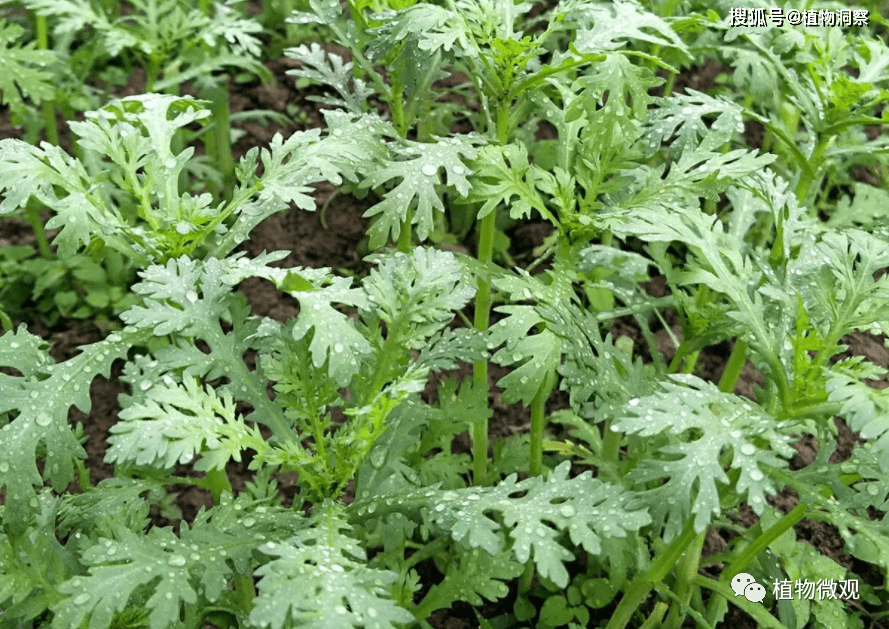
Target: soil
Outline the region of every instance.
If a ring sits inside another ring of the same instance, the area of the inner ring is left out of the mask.
[[[332,267],[342,273],[361,275],[367,271],[364,211],[376,201],[372,198],[358,200],[346,194],[334,195],[332,186],[317,186],[318,209],[329,203],[325,212],[286,211],[273,216],[257,227],[241,249],[253,256],[265,251],[287,250],[291,252],[280,266]],[[285,73],[295,62],[284,58],[266,64],[277,80],[272,84],[230,82],[232,113],[260,109],[305,112],[289,126],[251,121],[237,125],[244,133],[234,146],[235,160],[253,146],[266,146],[276,132],[285,135],[322,124],[321,107],[307,98],[319,92],[298,89]],[[117,396],[125,390],[116,381],[122,365],[114,364],[111,379],[97,378],[91,387],[92,409],[88,416],[72,408],[69,421],[85,425],[87,462],[93,484],[113,475],[113,467],[104,463],[109,428],[117,421],[118,407]],[[842,540],[834,527],[805,519],[796,526],[796,536],[853,571],[873,585],[882,586],[883,576],[875,568],[844,553]],[[28,328],[51,343],[53,356],[59,361],[71,357],[79,346],[97,341],[104,333],[90,322],[70,321],[51,329],[35,323]],[[298,314],[298,303],[262,280],[246,280],[239,288],[257,313],[282,322]],[[528,430],[528,409],[501,403],[499,390],[493,385],[491,401],[494,413],[489,426],[493,436],[505,436]],[[530,251],[541,245],[551,229],[544,223],[525,223],[509,232],[515,261],[531,259]],[[473,610],[469,605],[460,604],[434,614],[429,623],[437,629],[460,629],[479,626]],[[889,353],[880,338],[858,333],[846,340],[851,353],[863,355],[875,363],[889,368]],[[727,343],[706,349],[699,358],[697,375],[711,381],[718,381],[732,347]],[[684,72],[676,82],[676,90],[706,90],[723,69],[713,62]],[[196,487],[180,491],[175,501],[185,521],[191,521],[200,508],[212,506],[209,495]],[[6,219],[0,221],[0,244],[35,244],[29,226],[21,221]],[[801,435],[792,465],[795,470],[810,464],[819,446],[812,435]],[[723,529],[710,528],[707,533],[704,558],[722,552],[735,534]],[[622,319],[614,322],[613,335],[631,336],[641,356],[649,352],[633,320]],[[762,375],[749,363],[744,370],[735,392],[753,399],[755,385],[762,384]],[[831,460],[847,459],[857,438],[838,418],[839,446]],[[732,605],[720,628],[755,629],[754,620]],[[486,603],[480,611],[487,619],[511,611],[512,596],[499,603]],[[794,508],[797,498],[790,492],[782,492],[769,500],[783,514]],[[22,131],[11,124],[7,112],[0,112],[0,138],[22,137]],[[251,477],[245,463],[228,469],[234,487],[242,487]],[[738,525],[753,526],[758,518],[746,505],[733,515]],[[138,74],[117,95],[141,93],[145,82]],[[666,332],[658,333],[659,347],[670,360],[673,348]],[[592,611],[591,626],[607,620],[614,607]],[[723,564],[705,562],[701,574],[718,577]],[[292,496],[295,480],[292,475],[278,479],[284,492]],[[469,451],[469,440],[465,436],[455,439],[454,451]],[[152,515],[155,526],[174,523],[155,510]],[[549,409],[565,408],[564,396],[554,395]],[[748,127],[746,138],[756,145],[760,129]],[[654,279],[651,292],[664,291],[662,278]],[[492,383],[504,374],[494,369],[491,375]],[[420,564],[420,571],[435,572],[431,565]],[[63,133],[61,143],[70,145],[70,137]],[[426,392],[432,396],[436,384],[431,382]],[[678,331],[675,318],[668,322]],[[60,116],[59,129],[64,130],[64,121]],[[886,380],[874,384],[883,389]],[[474,242],[465,245],[474,250]],[[178,473],[190,473],[184,467]]]

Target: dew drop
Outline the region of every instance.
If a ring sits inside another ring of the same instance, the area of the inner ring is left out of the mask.
[[[342,353],[344,350],[344,346],[340,343],[336,343],[333,348],[335,353]]]
[[[243,523],[245,527],[249,528],[255,525],[257,523],[256,522],[255,518],[251,517],[247,517],[244,521]]]
[[[640,402],[639,398],[634,398],[628,401],[629,406],[636,407]]]
[[[52,421],[52,417],[47,413],[41,413],[36,417],[35,422],[39,425],[44,427],[49,425]]]
[[[188,301],[192,303],[194,303],[198,300],[198,296],[195,290],[189,290],[186,294],[185,296]]]
[[[164,164],[166,168],[171,169],[175,167],[177,162],[175,158],[171,156],[167,158]]]
[[[754,482],[758,482],[762,480],[763,480],[764,476],[763,476],[762,472],[757,469],[750,472],[750,477]]]
[[[437,171],[437,169],[434,165],[430,164],[426,164],[422,166],[421,171],[424,175],[431,177],[435,175]]]
[[[574,507],[570,505],[567,504],[560,506],[559,511],[563,517],[568,518],[574,517],[576,515],[576,511]]]
[[[83,605],[87,603],[90,599],[90,595],[86,593],[82,593],[73,599],[74,604],[79,605]]]
[[[740,449],[742,454],[748,456],[753,456],[756,452],[756,447],[749,443],[744,443]]]
[[[171,566],[175,566],[180,567],[186,565],[186,560],[183,556],[179,555],[172,555],[169,559],[167,563]]]
[[[376,618],[378,614],[378,611],[373,607],[368,607],[367,612],[368,616],[372,618]]]

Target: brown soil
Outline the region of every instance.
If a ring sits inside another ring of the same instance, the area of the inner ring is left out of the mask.
[[[254,230],[250,241],[241,247],[252,256],[265,251],[287,250],[291,252],[281,266],[331,267],[347,273],[363,274],[369,266],[364,262],[366,222],[361,216],[374,199],[358,200],[346,194],[331,196],[334,188],[320,185],[317,190],[318,209],[330,200],[324,217],[318,212],[287,211],[271,217]],[[306,99],[313,90],[297,90],[284,72],[294,64],[282,58],[267,65],[278,81],[271,85],[230,83],[232,112],[262,108],[282,112],[290,106],[306,113],[300,122],[283,128],[275,123],[246,122],[240,127],[245,133],[234,146],[236,160],[250,147],[266,145],[277,132],[287,135],[297,130],[321,125],[320,106]],[[87,438],[87,464],[93,484],[113,475],[113,467],[103,463],[109,428],[117,421],[118,407],[117,397],[124,389],[115,381],[121,366],[116,364],[111,379],[97,378],[91,387],[92,409],[88,417],[72,408],[69,421],[83,423]],[[843,543],[834,527],[804,519],[796,528],[797,537],[815,546],[819,551],[867,578],[874,585],[882,584],[882,575],[842,551]],[[248,280],[240,288],[257,314],[284,321],[298,314],[298,303],[262,280]],[[29,328],[51,342],[53,355],[60,360],[70,357],[80,345],[97,341],[102,333],[89,323],[73,322],[49,330],[37,324]],[[528,411],[519,405],[504,405],[495,386],[490,400],[495,412],[490,424],[491,436],[505,436],[528,430]],[[541,245],[550,229],[546,224],[522,224],[510,233],[515,260],[529,259],[531,250]],[[458,604],[453,609],[436,612],[429,622],[438,629],[460,629],[479,626],[470,606]],[[877,364],[889,367],[889,352],[879,339],[859,333],[847,340],[854,353],[864,355]],[[698,376],[717,382],[731,348],[726,343],[701,353]],[[721,68],[710,63],[684,73],[676,83],[677,88],[707,89]],[[198,489],[190,488],[179,493],[176,502],[187,522],[203,507],[210,507],[209,495]],[[0,222],[0,243],[34,244],[29,226],[20,221],[5,219]],[[814,437],[802,435],[793,464],[796,469],[810,463],[818,449]],[[723,551],[733,534],[712,528],[708,531],[704,557]],[[748,363],[735,392],[752,398],[754,385],[762,383],[761,375]],[[732,605],[721,627],[737,629],[755,628],[754,620]],[[643,356],[649,351],[633,322],[622,320],[615,324],[614,334],[630,336]],[[856,438],[839,419],[840,443],[834,458],[839,461],[848,457]],[[795,506],[797,497],[783,491],[770,502],[784,514]],[[512,610],[510,597],[498,604],[486,604],[480,613],[489,618]],[[228,470],[234,486],[240,487],[251,478],[244,463]],[[22,137],[21,131],[12,127],[7,115],[0,115],[0,138]],[[757,517],[745,506],[733,517],[739,525],[752,526]],[[668,360],[673,349],[665,333],[657,335]],[[706,563],[701,573],[716,577],[723,565]],[[591,625],[608,619],[611,609],[607,608],[591,618]],[[454,441],[456,451],[467,451],[470,443],[465,436]],[[292,494],[295,478],[280,478],[282,489]],[[134,77],[125,93],[137,93],[141,78]],[[565,400],[560,396],[553,396],[551,409],[565,407]],[[171,523],[155,511],[155,524]],[[493,382],[504,373],[493,369]],[[434,392],[434,383],[430,383],[429,392]]]

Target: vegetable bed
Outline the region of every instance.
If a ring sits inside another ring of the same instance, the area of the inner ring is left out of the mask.
[[[185,0],[6,0],[0,29],[0,324],[0,628],[357,628],[752,627],[852,629],[889,626],[889,422],[887,325],[889,54],[884,5],[786,4],[781,10],[830,27],[775,22],[775,7],[755,4],[744,27],[735,6],[694,2],[520,3],[499,0],[194,2]]]

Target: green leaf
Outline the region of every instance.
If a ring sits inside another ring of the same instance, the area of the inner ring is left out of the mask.
[[[465,50],[471,47],[470,41],[467,35],[468,27],[461,13],[425,2],[420,2],[400,11],[387,11],[373,16],[382,26],[367,31],[377,39],[376,46],[383,49],[392,47],[408,38],[416,38],[420,49],[429,53],[440,50],[451,51],[456,45]]]
[[[35,104],[39,104],[44,100],[51,100],[56,92],[52,81],[52,73],[41,69],[55,61],[55,56],[51,51],[35,49],[35,42],[31,42],[19,47],[15,42],[24,35],[24,30],[19,26],[0,19],[0,63],[5,70],[0,75],[0,104],[9,106],[13,111],[20,110],[23,106],[23,98],[30,100]]]
[[[665,47],[671,47],[687,53],[687,47],[668,24],[653,13],[647,11],[638,3],[632,0],[621,0],[610,5],[584,4],[571,17],[579,17],[583,27],[578,30],[574,44],[577,50],[582,53],[616,50],[626,45],[630,39]]]
[[[737,133],[743,133],[742,109],[740,105],[723,98],[717,98],[689,89],[686,94],[675,94],[666,99],[660,99],[660,107],[651,110],[642,141],[648,143],[648,155],[654,154],[654,150],[671,137],[677,135],[672,145],[678,154],[684,156],[696,149],[703,151],[713,151],[731,140]],[[704,121],[704,117],[716,115],[715,121],[708,127]]]
[[[475,146],[481,140],[474,136],[461,136],[428,143],[406,141],[394,150],[394,157],[386,160],[385,165],[371,172],[361,184],[361,188],[376,188],[396,179],[401,180],[394,188],[383,194],[383,200],[366,211],[364,217],[379,216],[370,229],[370,247],[376,249],[383,245],[390,236],[393,241],[397,239],[411,203],[416,203],[412,224],[416,224],[416,234],[421,241],[426,240],[433,228],[433,208],[444,213],[444,206],[435,185],[440,184],[439,171],[443,168],[447,176],[447,185],[464,197],[469,193],[470,184],[467,176],[470,172],[464,161],[474,159],[478,152]]]
[[[828,393],[828,400],[840,404],[840,414],[848,423],[852,431],[859,433],[861,438],[872,442],[874,452],[880,456],[880,467],[884,473],[889,472],[889,398],[882,389],[874,389],[859,379],[842,373],[830,373],[825,385]]]
[[[494,361],[502,365],[522,364],[499,381],[497,385],[506,388],[502,399],[507,403],[512,403],[521,399],[524,405],[528,406],[541,387],[555,374],[561,362],[562,345],[561,339],[550,331],[545,329],[533,335],[528,335],[533,327],[546,323],[533,306],[502,306],[495,310],[510,315],[493,326],[490,331],[490,343],[495,347],[505,342],[506,346],[493,356]]]
[[[777,488],[762,467],[787,467],[779,456],[789,460],[796,451],[790,446],[792,437],[782,434],[782,424],[738,396],[721,392],[715,385],[690,375],[673,375],[672,382],[663,383],[660,391],[646,397],[630,399],[623,415],[613,426],[614,430],[646,437],[665,433],[682,439],[661,447],[658,451],[671,458],[642,460],[629,477],[636,482],[657,482],[657,486],[642,493],[640,498],[649,508],[656,522],[666,524],[665,539],[673,539],[692,513],[696,532],[703,531],[714,516],[721,515],[720,493],[716,483],[729,484],[722,462],[723,454],[730,450],[733,454],[729,465],[741,472],[732,490],[747,502],[756,513],[762,513],[766,506],[765,495],[777,492]],[[763,440],[771,447],[766,449],[759,445]]]
[[[340,97],[314,97],[313,99],[326,105],[341,108],[353,113],[360,114],[366,110],[368,100],[375,92],[360,79],[355,77],[352,62],[345,62],[340,55],[329,53],[321,48],[316,42],[308,46],[304,45],[284,51],[288,58],[301,62],[302,66],[296,69],[287,71],[288,75],[308,79],[315,83],[333,88]]]
[[[258,586],[259,592],[249,617],[251,623],[260,627],[282,628],[291,624],[309,629],[338,629],[353,628],[396,629],[398,625],[412,621],[414,615],[399,606],[387,595],[391,585],[399,576],[393,572],[367,567],[365,551],[346,532],[351,530],[340,514],[342,507],[326,501],[317,507],[311,522],[315,525],[280,543],[272,542],[261,545],[258,550],[274,559],[254,572],[260,579]]]
[[[0,380],[0,413],[16,412],[14,419],[0,430],[0,449],[6,453],[0,464],[0,487],[7,486],[6,510],[3,524],[10,530],[20,530],[32,510],[29,504],[35,495],[34,486],[42,486],[45,478],[60,493],[74,479],[73,458],[85,458],[85,453],[68,424],[68,411],[72,405],[87,414],[91,407],[89,392],[91,382],[99,373],[108,378],[113,360],[125,357],[132,344],[140,338],[140,332],[113,333],[103,341],[82,347],[81,353],[65,362],[56,364],[45,354],[41,357],[37,350],[46,351],[35,338],[20,328],[17,334],[8,333],[0,337],[0,366],[16,368],[23,376],[4,375]],[[36,463],[38,447],[46,448],[42,475],[38,470]]]
[[[425,618],[435,610],[448,608],[457,601],[464,601],[474,606],[481,606],[485,600],[496,601],[510,593],[506,583],[522,574],[524,567],[508,554],[500,554],[493,557],[476,549],[455,553],[454,559],[449,563],[442,582],[432,586],[420,604],[419,609]]]
[[[503,533],[507,532],[512,541],[512,553],[521,564],[532,558],[540,575],[563,588],[567,586],[569,576],[564,564],[575,556],[559,542],[565,532],[572,543],[595,556],[603,552],[603,544],[612,544],[651,522],[647,512],[629,504],[633,497],[617,487],[603,483],[586,472],[569,479],[570,462],[564,461],[546,478],[534,477],[518,482],[514,473],[495,487],[440,491],[424,491],[383,496],[356,504],[358,517],[380,517],[394,511],[423,516],[440,531],[449,533],[454,540],[470,547],[483,549],[493,557],[504,551]],[[511,497],[525,491],[521,498]]]
[[[454,312],[464,307],[475,294],[476,287],[453,253],[418,246],[411,254],[397,253],[387,257],[371,271],[363,286],[368,298],[363,307],[368,314],[372,313],[386,324],[389,338],[397,338],[398,345],[417,350],[427,346],[428,339],[441,330],[454,319]]]
[[[514,219],[529,219],[533,208],[544,218],[554,220],[537,190],[546,174],[539,168],[529,163],[525,145],[509,144],[504,146],[486,146],[481,149],[473,165],[472,188],[469,201],[483,203],[476,218],[481,219],[502,204],[509,208],[510,217]]]
[[[122,421],[112,426],[105,461],[121,464],[130,461],[139,466],[171,468],[177,464],[189,464],[195,455],[202,455],[194,468],[201,471],[214,469],[224,470],[229,460],[241,461],[241,452],[249,447],[262,454],[266,449],[265,441],[257,428],[247,427],[241,418],[236,417],[234,402],[229,395],[218,397],[209,385],[202,389],[196,380],[187,378],[181,386],[172,381],[168,384],[151,386],[142,396],[139,402],[123,409],[119,416]]]

